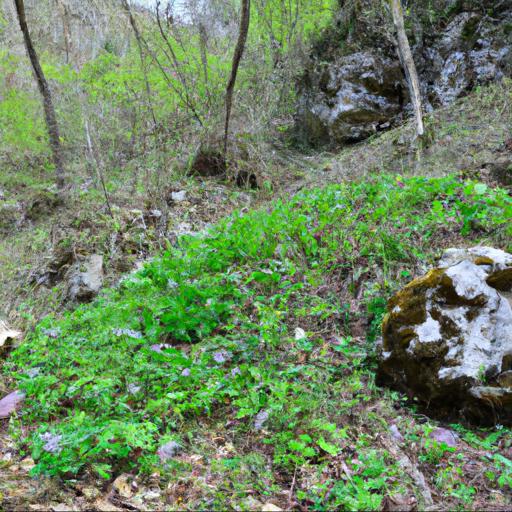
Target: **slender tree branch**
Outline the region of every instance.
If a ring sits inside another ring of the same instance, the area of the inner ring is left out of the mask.
[[[229,127],[230,116],[231,114],[233,94],[239,65],[244,51],[245,45],[247,39],[250,20],[250,0],[242,0],[242,7],[240,21],[238,40],[235,49],[233,57],[230,77],[226,89],[226,93],[225,100],[226,110],[224,130],[224,143],[223,148],[224,158],[226,158]]]
[[[400,59],[405,72],[416,120],[416,132],[418,137],[422,136],[424,132],[420,87],[418,76],[411,50],[405,30],[403,14],[401,4],[401,0],[390,0],[393,20],[397,34],[398,48]]]
[[[41,67],[37,53],[33,45],[26,19],[25,9],[23,0],[14,0],[20,27],[23,37],[26,50],[29,57],[43,103],[45,118],[55,170],[57,188],[60,190],[64,189],[65,181],[64,174],[64,170],[60,140],[59,130],[50,89],[48,83]]]

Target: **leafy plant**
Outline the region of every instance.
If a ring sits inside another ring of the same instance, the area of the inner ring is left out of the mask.
[[[222,410],[248,425],[255,424],[273,450],[275,463],[286,468],[339,456],[350,434],[346,427],[311,412],[330,408],[333,419],[370,399],[374,389],[372,375],[363,362],[373,357],[372,345],[384,308],[386,295],[410,277],[403,269],[418,256],[429,253],[439,219],[434,206],[441,196],[452,212],[444,224],[459,233],[466,228],[460,223],[461,205],[477,205],[478,218],[496,232],[508,232],[510,226],[505,222],[512,201],[504,192],[461,182],[456,177],[404,179],[399,186],[394,177],[382,176],[376,181],[337,185],[302,193],[287,201],[277,201],[271,210],[232,215],[202,235],[180,237],[176,246],[121,282],[118,288],[104,291],[94,303],[77,308],[59,320],[46,317],[7,363],[11,375],[27,396],[27,405],[20,414],[23,424],[42,424],[26,441],[32,447],[37,473],[74,474],[90,467],[105,477],[118,467],[150,469],[160,437],[168,435],[170,427]],[[364,250],[367,266],[385,266],[384,280],[368,296],[368,309],[374,316],[367,347],[358,346],[346,331],[349,322],[340,323],[339,344],[328,344],[310,328],[306,337],[295,340],[296,318],[315,326],[334,321],[347,314],[338,302],[311,296],[311,291],[342,263],[345,270],[354,266],[354,254]],[[449,448],[428,441],[421,458],[426,462],[437,464]],[[60,436],[60,454],[45,450],[45,434]],[[375,229],[387,235],[400,250],[383,250],[383,237],[375,236]],[[415,236],[416,250],[407,241]],[[371,228],[378,217],[380,226]]]

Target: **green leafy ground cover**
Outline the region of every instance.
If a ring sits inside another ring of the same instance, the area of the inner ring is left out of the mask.
[[[378,509],[387,495],[404,495],[416,486],[400,467],[396,458],[379,440],[393,417],[409,442],[416,443],[419,462],[431,476],[442,499],[461,507],[470,506],[484,489],[493,488],[501,500],[510,500],[512,462],[503,453],[512,445],[510,432],[503,428],[490,434],[456,425],[467,446],[464,453],[425,439],[432,427],[399,393],[376,388],[374,346],[388,295],[427,267],[446,245],[484,243],[510,250],[512,201],[506,190],[452,176],[438,178],[383,176],[374,179],[307,191],[267,209],[234,214],[204,233],[182,237],[174,247],[124,279],[118,288],[107,290],[91,305],[82,306],[59,320],[46,317],[6,363],[8,374],[27,395],[26,405],[10,426],[22,449],[31,454],[37,464],[32,473],[58,475],[68,480],[88,472],[107,479],[121,472],[160,473],[171,481],[191,472],[191,465],[177,458],[163,467],[156,452],[165,443],[174,439],[189,453],[202,452],[219,482],[197,489],[201,480],[195,475],[195,500],[188,494],[187,506],[242,507],[249,487],[262,496],[274,496],[279,489],[291,487],[288,504],[301,502],[315,509]],[[200,433],[217,428],[229,436],[231,449],[219,459],[203,441]],[[476,462],[480,477],[468,484],[466,463]],[[364,320],[365,336],[356,336],[352,330],[355,315]],[[356,312],[351,305],[357,292],[363,307]]]

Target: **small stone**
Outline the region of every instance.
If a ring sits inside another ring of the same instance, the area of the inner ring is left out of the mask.
[[[86,261],[81,264],[74,265],[70,271],[68,281],[69,281],[68,296],[70,300],[80,302],[85,302],[89,301],[98,294],[103,284],[104,275],[103,272],[103,256],[96,254],[92,254]]]
[[[123,498],[131,498],[133,494],[132,486],[131,484],[132,476],[127,474],[122,474],[115,479],[112,485],[113,489]]]
[[[171,197],[172,201],[177,202],[181,202],[185,201],[186,197],[186,191],[184,190],[179,191],[171,192]]]
[[[157,451],[158,456],[159,456],[162,463],[164,463],[171,459],[179,453],[183,449],[177,442],[173,441],[169,441],[169,442],[160,447]]]
[[[130,394],[137,394],[142,388],[143,387],[135,383],[130,383],[127,385],[127,389]]]
[[[254,424],[254,428],[257,430],[262,430],[269,417],[269,413],[265,410],[261,410],[256,416]]]
[[[35,367],[29,369],[25,372],[27,376],[31,377],[29,378],[34,378],[40,374],[41,372],[41,367]]]
[[[11,414],[17,410],[25,398],[25,394],[19,391],[14,391],[9,394],[0,400],[0,419],[9,417]]]
[[[294,334],[296,342],[307,338],[306,332],[302,328],[298,327],[295,330],[295,334]]]
[[[263,511],[261,512],[279,512],[283,510],[283,509],[277,506],[270,502],[264,504],[261,510]]]
[[[429,438],[434,440],[440,443],[444,443],[450,447],[456,447],[458,444],[458,437],[455,433],[450,430],[443,428],[439,427],[430,433]]]
[[[395,440],[399,442],[403,442],[404,439],[398,428],[395,424],[392,424],[389,429],[392,436]]]

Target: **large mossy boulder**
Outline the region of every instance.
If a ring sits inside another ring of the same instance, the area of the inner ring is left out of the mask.
[[[379,346],[379,367],[378,378],[381,384],[389,384],[415,397],[427,406],[432,415],[466,419],[480,423],[512,423],[512,255],[490,247],[475,247],[470,249],[448,249],[440,260],[439,265],[424,276],[414,280],[389,300],[387,313],[382,326],[382,341]]]

